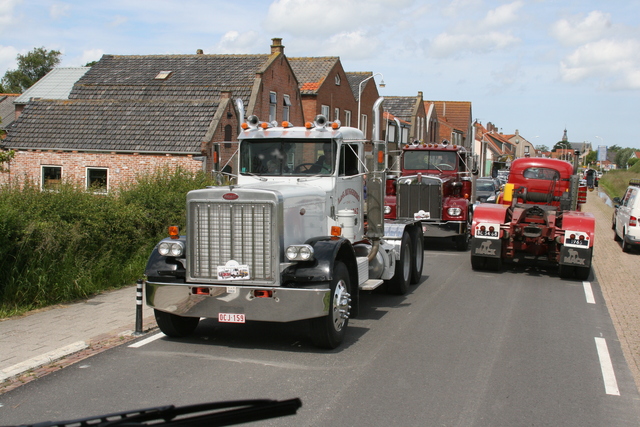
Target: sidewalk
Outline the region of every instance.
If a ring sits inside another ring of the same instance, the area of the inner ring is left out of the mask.
[[[599,197],[598,192],[588,193],[587,202],[583,210],[592,213],[596,219],[595,246],[593,260],[593,268],[604,297],[626,360],[639,390],[640,388],[640,253],[622,253],[621,245],[613,239],[614,234],[612,227],[613,208],[605,203],[606,195]]]
[[[8,319],[0,322],[0,393],[2,393],[2,383],[6,380],[49,364],[72,354],[83,352],[88,355],[117,344],[135,338],[136,316],[136,285],[117,290],[106,292],[85,301],[36,311],[23,316]],[[142,330],[146,331],[156,326],[152,310],[143,303],[143,317]]]
[[[61,367],[47,368],[51,363],[71,355],[77,360],[134,338],[136,314],[136,285],[122,289],[104,293],[83,302],[51,308],[0,322],[0,393],[6,390],[6,381],[29,371],[40,369],[59,369]],[[638,277],[638,268],[640,264],[640,255],[623,253],[619,244],[614,242],[611,227],[612,208],[595,192],[589,193],[584,211],[593,213],[596,218],[596,230],[593,268],[605,299],[626,359],[637,384],[640,389],[640,283]],[[156,327],[151,308],[143,304],[143,330],[147,331]]]

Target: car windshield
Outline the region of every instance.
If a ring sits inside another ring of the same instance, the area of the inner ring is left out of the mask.
[[[477,181],[476,183],[476,187],[477,191],[495,191],[495,187],[493,183],[491,182],[487,182]]]
[[[526,169],[523,173],[524,178],[535,179],[548,180],[550,181],[555,180],[559,180],[560,176],[559,172],[553,169],[533,167]]]
[[[310,175],[332,175],[335,169],[336,159],[336,144],[331,140],[299,140],[293,139],[279,140],[260,139],[262,140],[244,140],[241,145],[240,158],[241,158],[240,173],[269,176]]]
[[[457,157],[456,152],[450,151],[432,151],[413,150],[404,152],[404,169],[413,170],[455,170]]]

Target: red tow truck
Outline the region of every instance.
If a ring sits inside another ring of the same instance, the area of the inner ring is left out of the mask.
[[[560,277],[586,280],[590,273],[594,241],[595,219],[592,214],[581,212],[581,206],[586,200],[586,186],[580,184],[580,176],[577,171],[577,159],[574,165],[562,160],[545,158],[520,158],[512,162],[508,181],[496,204],[480,204],[475,208],[472,222],[471,265],[474,270],[492,269],[501,270],[502,261],[523,258],[549,262],[558,265]]]
[[[472,156],[464,147],[450,144],[446,141],[440,144],[416,142],[404,145],[400,157],[400,169],[396,176],[390,176],[386,182],[385,209],[385,219],[412,219],[421,221],[424,237],[432,237],[453,238],[456,249],[463,251],[468,250],[469,234],[472,212],[472,182],[469,164]]]

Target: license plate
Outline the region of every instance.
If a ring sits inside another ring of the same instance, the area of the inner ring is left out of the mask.
[[[568,245],[584,247],[588,247],[588,241],[584,240],[574,239],[566,239],[565,244]]]
[[[480,237],[497,238],[499,237],[499,233],[498,231],[480,230],[476,230],[475,236]]]
[[[589,248],[589,237],[587,233],[575,231],[571,231],[567,230],[565,233],[564,245],[568,247],[585,248]]]
[[[218,321],[220,322],[227,323],[245,323],[245,314],[222,313],[219,313],[218,317]]]

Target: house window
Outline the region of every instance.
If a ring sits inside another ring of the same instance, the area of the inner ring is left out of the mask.
[[[172,73],[172,71],[160,71],[155,77],[154,79],[159,80],[166,80]]]
[[[290,97],[289,95],[283,95],[283,120],[285,121],[289,121],[290,119],[290,108],[291,104]]]
[[[86,183],[87,189],[96,193],[106,193],[108,188],[108,169],[104,168],[86,168],[87,176]]]
[[[42,190],[56,190],[60,187],[62,176],[62,166],[42,166]]]
[[[329,118],[329,114],[330,110],[329,106],[323,105],[321,105],[321,114],[328,118]]]
[[[367,137],[367,116],[366,114],[362,114],[361,116],[360,129],[363,133],[365,138]]]
[[[525,154],[529,153],[530,151],[529,152],[530,147],[529,146],[525,146],[524,149]]]
[[[277,103],[277,96],[276,92],[270,92],[269,99],[270,99],[269,110],[269,122],[275,121],[276,119]]]
[[[334,111],[334,121],[338,121],[339,120],[339,116],[340,112],[339,108],[335,108]]]
[[[351,111],[347,110],[345,110],[345,126],[351,126]]]
[[[335,79],[335,84],[336,86],[340,86],[341,83],[341,79],[339,74],[336,74]]]

